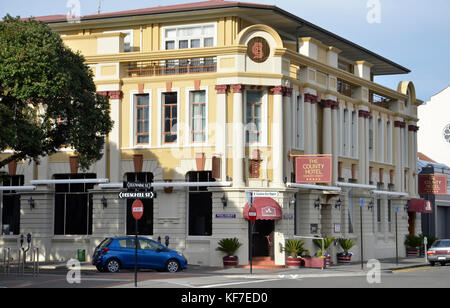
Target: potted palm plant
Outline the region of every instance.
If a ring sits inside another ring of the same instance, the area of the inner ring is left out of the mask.
[[[302,259],[301,255],[306,251],[304,247],[304,243],[301,240],[289,239],[286,242],[285,246],[282,248],[285,252],[289,254],[286,259],[286,267],[291,268],[299,268],[301,264]]]
[[[345,251],[337,253],[337,257],[338,263],[343,264],[347,264],[351,262],[351,258],[353,254],[349,251],[355,244],[356,243],[352,240],[343,238],[341,238],[337,240],[340,246],[340,247]]]
[[[314,239],[313,241],[316,246],[320,249],[317,256],[320,257],[324,258],[326,262],[326,265],[329,266],[331,262],[330,257],[330,256],[327,252],[327,250],[335,240],[333,237],[326,237],[322,239]]]
[[[223,263],[224,267],[236,267],[238,264],[238,256],[235,256],[235,253],[242,245],[237,238],[226,238],[219,241],[216,250],[219,251],[226,253],[226,256],[223,257]]]
[[[407,257],[418,257],[420,252],[420,248],[423,244],[423,240],[424,239],[419,236],[408,234],[410,235],[407,235],[404,243],[406,247],[406,251]]]

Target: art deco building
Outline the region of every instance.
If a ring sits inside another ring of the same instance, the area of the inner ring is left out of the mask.
[[[399,247],[401,255],[406,254],[403,245],[404,234],[420,232],[420,210],[408,216],[406,204],[410,200],[419,198],[417,188],[417,108],[422,102],[416,98],[413,82],[401,82],[395,90],[373,82],[377,76],[409,73],[408,69],[275,6],[227,1],[202,2],[85,16],[77,23],[68,22],[65,16],[37,17],[59,33],[67,46],[82,53],[94,73],[98,92],[109,97],[114,127],[107,139],[103,157],[85,173],[80,173],[72,149],[65,148],[50,157],[42,157],[39,165],[25,161],[13,163],[1,170],[11,174],[3,182],[1,246],[15,247],[18,234],[30,233],[44,260],[58,260],[76,257],[76,249],[86,249],[88,257],[102,238],[135,233],[131,209],[132,200],[118,198],[126,182],[151,182],[157,198],[144,200],[144,216],[139,225],[139,233],[154,239],[169,240],[169,247],[183,252],[191,264],[221,265],[223,255],[215,250],[220,238],[237,237],[245,245],[237,251],[241,265],[248,264],[249,244],[247,192],[258,192],[252,204],[258,211],[253,238],[253,256],[260,257],[272,255],[276,265],[285,263],[283,248],[286,239],[301,238],[312,253],[316,251],[309,237],[322,236],[355,239],[354,260],[359,260],[361,244],[361,215],[365,258],[395,257],[395,214],[397,209]],[[339,248],[334,245],[330,250],[333,260]],[[410,220],[415,220],[415,230],[408,229]],[[270,247],[266,238],[273,239]]]

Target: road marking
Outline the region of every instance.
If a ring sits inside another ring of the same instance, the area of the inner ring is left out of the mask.
[[[199,288],[213,288],[225,286],[236,285],[244,284],[259,283],[265,282],[276,281],[283,280],[281,279],[267,279],[263,280],[247,281],[246,281],[230,283],[215,284],[211,285],[199,286]]]
[[[416,271],[426,270],[437,269],[436,267],[420,267],[418,268],[414,268],[399,270],[395,270],[391,272],[395,273],[404,273]]]

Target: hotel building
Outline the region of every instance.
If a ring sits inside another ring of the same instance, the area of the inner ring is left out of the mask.
[[[105,237],[134,234],[134,221],[131,214],[132,200],[118,198],[126,182],[149,182],[158,198],[144,200],[144,216],[139,223],[139,233],[164,243],[167,236],[169,247],[183,252],[191,265],[221,265],[223,255],[216,250],[218,240],[235,236],[244,244],[237,252],[240,265],[248,264],[249,242],[247,192],[259,192],[252,205],[259,210],[253,236],[253,256],[273,256],[273,263],[280,266],[286,262],[282,249],[287,239],[302,239],[312,254],[316,251],[310,238],[323,236],[355,239],[354,260],[359,260],[362,238],[365,258],[395,257],[395,215],[397,211],[400,256],[405,255],[403,240],[406,233],[420,233],[421,212],[408,215],[406,205],[409,200],[419,198],[417,187],[417,107],[423,103],[416,98],[413,82],[401,82],[395,90],[373,82],[377,76],[410,73],[408,69],[275,6],[218,0],[85,16],[78,22],[68,22],[66,16],[46,16],[37,18],[50,26],[72,50],[81,52],[94,73],[98,93],[109,97],[114,126],[106,141],[103,158],[85,172],[79,171],[76,157],[70,148],[61,149],[56,155],[41,158],[39,165],[28,161],[13,162],[1,170],[9,174],[1,186],[1,247],[17,247],[18,235],[32,233],[34,246],[40,247],[41,260],[57,261],[75,258],[78,249],[85,249],[89,258],[95,248]],[[312,155],[309,174],[297,164],[305,155]],[[333,245],[329,250],[335,260],[339,247]],[[414,230],[409,229],[410,219],[415,219]],[[0,159],[12,154],[3,151]],[[274,239],[269,247],[267,237]]]

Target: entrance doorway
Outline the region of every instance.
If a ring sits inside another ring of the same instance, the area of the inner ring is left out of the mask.
[[[274,220],[256,220],[253,231],[253,257],[271,257],[273,260],[274,250],[274,244],[273,246],[274,238]]]

